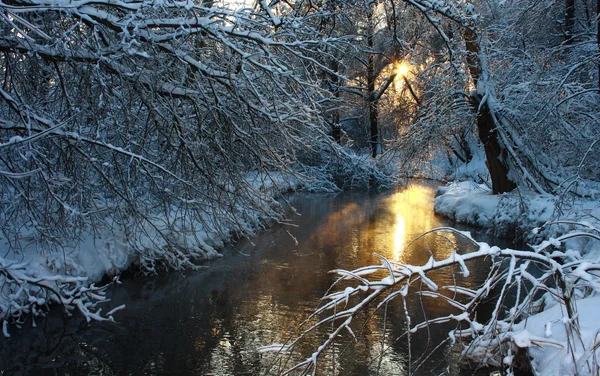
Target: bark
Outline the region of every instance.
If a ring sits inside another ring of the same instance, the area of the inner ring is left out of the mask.
[[[370,142],[372,155],[373,159],[377,157],[379,140],[378,123],[378,110],[377,105],[378,99],[375,94],[375,83],[376,79],[375,66],[375,57],[372,51],[374,46],[373,35],[374,31],[373,29],[372,12],[369,12],[368,18],[369,26],[367,40],[367,44],[370,52],[368,57],[367,68],[367,98],[369,114],[370,134]]]
[[[370,138],[372,157],[376,159],[378,152],[379,141],[378,122],[378,112],[377,101],[369,101],[369,111],[370,133],[371,133]]]
[[[338,144],[341,142],[341,133],[340,114],[337,103],[340,98],[340,92],[339,88],[340,84],[340,79],[338,75],[330,74],[330,90],[333,94],[336,101],[336,107],[333,111],[331,123],[332,132],[332,136]],[[334,60],[331,65],[332,70],[337,74],[339,71],[339,62],[336,60]]]
[[[508,169],[504,162],[506,156],[506,152],[499,142],[496,128],[494,120],[487,103],[480,105],[481,101],[481,95],[475,94],[472,98],[472,103],[475,108],[480,107],[477,116],[477,124],[480,141],[482,142],[486,156],[487,165],[492,183],[492,188],[493,194],[498,194],[513,191],[517,185],[508,178]]]
[[[482,77],[482,64],[479,56],[480,48],[476,33],[473,29],[466,27],[464,30],[465,41],[468,53],[467,58],[468,68],[476,90],[474,95],[471,98],[471,103],[476,114],[476,119],[480,141],[482,142],[486,156],[487,165],[492,183],[492,190],[494,195],[511,191],[516,188],[516,184],[508,178],[508,168],[504,161],[505,151],[498,139],[498,134],[493,116],[487,102],[481,102],[482,98],[477,91],[478,86]]]
[[[565,41],[566,44],[572,44],[573,40],[573,35],[575,20],[575,0],[566,0],[565,5],[565,16],[564,25],[565,29],[564,31],[566,40]]]

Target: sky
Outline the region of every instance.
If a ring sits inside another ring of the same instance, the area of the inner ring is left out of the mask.
[[[233,9],[245,7],[252,7],[255,1],[256,0],[219,0],[216,2],[220,5]]]

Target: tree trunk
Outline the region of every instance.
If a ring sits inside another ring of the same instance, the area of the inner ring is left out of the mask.
[[[479,137],[484,147],[489,172],[492,183],[492,190],[494,195],[511,191],[516,188],[516,184],[508,178],[508,169],[504,162],[505,151],[498,139],[498,134],[493,116],[487,102],[481,103],[482,97],[477,91],[480,81],[488,78],[482,76],[482,64],[479,56],[480,48],[476,32],[471,28],[465,26],[464,31],[465,41],[468,53],[467,58],[468,68],[475,87],[475,93],[471,97],[471,104],[476,114]]]
[[[402,76],[403,80],[411,95],[419,107],[423,106],[421,101],[418,97],[409,81],[406,77],[407,76]]]
[[[341,127],[339,123],[339,115],[337,124],[334,119],[334,123],[332,125],[332,136],[335,142],[339,144],[341,143]]]
[[[564,31],[566,40],[565,41],[566,44],[572,44],[573,42],[574,27],[575,21],[575,0],[566,0],[565,5],[565,16],[564,25],[565,29]]]
[[[479,108],[477,115],[477,124],[479,136],[485,150],[487,165],[492,183],[492,188],[493,194],[498,194],[513,191],[517,185],[508,178],[508,167],[503,163],[506,153],[499,142],[495,124],[487,102],[480,106],[481,98],[480,94],[474,94],[472,100],[474,108]]]
[[[331,66],[332,70],[337,74],[335,75],[330,75],[330,90],[333,94],[336,100],[335,107],[333,111],[331,124],[332,132],[332,136],[338,145],[341,141],[341,134],[340,113],[338,107],[338,103],[340,96],[340,92],[339,88],[340,84],[340,79],[337,73],[339,73],[339,63],[337,60],[333,60]]]
[[[367,44],[369,51],[367,66],[367,90],[366,97],[368,105],[370,132],[370,142],[372,157],[376,159],[379,149],[378,114],[377,100],[375,92],[376,75],[375,70],[375,57],[373,53],[374,43],[373,37],[374,31],[373,18],[373,11],[369,9],[368,16]]]
[[[369,104],[369,111],[370,133],[370,140],[372,155],[373,158],[376,158],[379,152],[379,144],[378,121],[378,114],[377,101],[373,100],[370,100],[368,106]]]

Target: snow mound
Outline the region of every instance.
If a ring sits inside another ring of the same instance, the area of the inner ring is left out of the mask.
[[[521,332],[519,343],[523,343],[529,350],[529,354],[532,359],[532,368],[537,375],[551,376],[582,375],[596,374],[599,365],[593,360],[600,354],[597,350],[594,356],[594,351],[600,344],[600,326],[596,315],[600,305],[600,296],[576,300],[579,334],[573,333],[572,324],[562,306],[556,306],[530,317],[522,323],[518,324],[516,331]],[[531,336],[545,339],[552,345],[545,345],[531,346]],[[568,350],[571,346],[573,348],[572,352]]]
[[[434,211],[460,223],[465,223],[487,228],[492,228],[501,233],[515,229],[526,231],[534,227],[538,227],[550,220],[555,210],[555,200],[554,196],[534,195],[524,196],[514,192],[498,195],[493,195],[490,188],[483,184],[478,184],[471,181],[463,181],[438,188],[434,205]]]

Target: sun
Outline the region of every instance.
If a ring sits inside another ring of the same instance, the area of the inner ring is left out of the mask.
[[[410,71],[411,66],[407,63],[403,62],[397,65],[397,73],[398,75],[403,77],[407,76]]]

